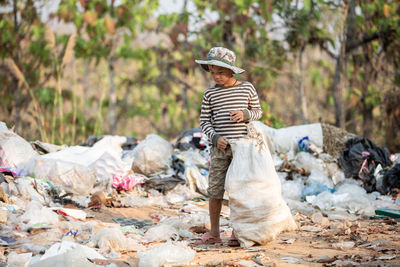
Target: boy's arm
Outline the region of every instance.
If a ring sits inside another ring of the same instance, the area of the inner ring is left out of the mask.
[[[206,96],[204,94],[201,108],[200,121],[200,126],[203,132],[209,139],[215,147],[217,146],[217,142],[220,136],[220,135],[216,133],[211,122],[211,118],[212,114],[211,107],[209,101]]]
[[[243,111],[244,117],[244,121],[248,122],[249,121],[254,120],[258,120],[261,118],[262,114],[262,110],[260,105],[258,96],[257,92],[253,86],[251,86],[250,92],[250,96],[249,105],[248,109],[244,109]]]

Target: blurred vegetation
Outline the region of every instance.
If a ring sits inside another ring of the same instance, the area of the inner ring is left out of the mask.
[[[237,64],[248,71],[237,79],[250,80],[257,88],[263,110],[262,122],[276,128],[305,123],[321,122],[330,123],[371,139],[395,152],[400,150],[400,1],[362,0],[219,0],[207,1],[193,0],[171,1],[171,5],[181,3],[181,9],[174,13],[160,12],[158,0],[127,1],[87,0],[61,0],[56,12],[51,13],[48,20],[42,20],[43,7],[50,1],[14,0],[0,0],[0,121],[4,121],[27,139],[39,139],[45,142],[75,144],[81,143],[90,135],[118,134],[144,138],[146,134],[154,132],[169,138],[174,138],[187,128],[198,127],[202,93],[212,82],[210,76],[199,68],[194,59],[205,58],[209,49],[214,46],[226,46],[237,53]],[[61,28],[73,28],[67,34]]]

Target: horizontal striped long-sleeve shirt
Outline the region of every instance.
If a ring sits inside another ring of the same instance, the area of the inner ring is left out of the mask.
[[[247,123],[252,120],[257,120],[261,118],[262,112],[257,93],[253,85],[249,82],[243,82],[237,85],[226,87],[211,87],[206,90],[203,96],[200,119],[200,126],[202,130],[207,136],[215,147],[219,137],[223,136],[229,139],[235,139],[243,137],[247,134]],[[239,123],[231,119],[229,111],[234,111],[236,110],[242,110],[244,114],[244,121]]]

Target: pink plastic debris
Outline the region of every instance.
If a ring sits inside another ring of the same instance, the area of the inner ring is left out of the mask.
[[[116,175],[114,175],[112,184],[114,188],[116,188],[117,191],[125,190],[126,191],[130,190],[137,185],[141,185],[145,184],[143,176],[139,176],[134,174],[131,174],[124,177],[120,177]]]

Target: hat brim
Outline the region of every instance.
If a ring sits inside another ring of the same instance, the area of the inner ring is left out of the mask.
[[[208,65],[213,65],[222,67],[230,69],[236,74],[239,74],[245,72],[245,70],[225,63],[217,60],[195,60],[196,63],[200,64],[203,69],[208,72],[209,72],[209,68]]]

